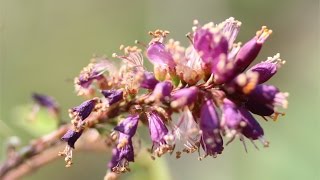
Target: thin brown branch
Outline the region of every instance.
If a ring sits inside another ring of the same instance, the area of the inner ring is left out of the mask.
[[[20,151],[8,152],[7,158],[0,166],[0,179],[4,179],[6,177],[11,177],[12,172],[20,172],[15,169],[24,169],[25,173],[21,170],[21,174],[29,173],[29,169],[32,170],[33,168],[22,168],[27,166],[30,162],[34,161],[33,166],[37,168],[41,165],[51,161],[58,157],[57,152],[63,149],[61,147],[63,143],[60,138],[66,133],[69,128],[71,128],[71,124],[63,124],[56,130],[51,133],[30,142],[30,144],[20,149]],[[131,103],[125,103],[110,107],[105,111],[97,113],[93,113],[86,119],[87,127],[94,127],[96,124],[105,122],[109,119],[116,116],[120,113],[125,112]],[[86,147],[85,146],[81,147],[77,141],[76,149],[80,149],[89,148],[90,151],[91,145]],[[82,136],[79,140],[84,139]],[[44,156],[43,158],[37,158]],[[60,147],[59,149],[56,147]]]
[[[51,162],[59,158],[57,154],[58,151],[64,148],[64,143],[60,142],[55,144],[48,149],[47,149],[40,153],[27,159],[16,167],[7,172],[2,178],[4,180],[12,180],[19,179],[28,174],[29,174]],[[97,134],[91,131],[96,131],[94,130],[89,131],[85,132],[81,138],[77,143],[77,147],[76,151],[107,151],[108,149],[106,145],[104,140]],[[90,144],[89,146],[87,145]]]

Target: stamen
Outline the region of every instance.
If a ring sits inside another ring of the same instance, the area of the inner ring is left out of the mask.
[[[279,115],[284,116],[285,114],[286,113],[276,112],[271,116],[269,117],[271,117],[273,121],[277,121],[277,120],[279,116]]]
[[[166,30],[162,30],[158,29],[154,31],[152,31],[154,32],[150,31],[147,33],[153,37],[153,41],[152,39],[151,43],[155,41],[161,42],[161,44],[164,40],[164,39],[170,32]]]
[[[240,138],[240,142],[241,141],[244,147],[246,153],[248,153],[248,152],[245,140],[243,136],[241,134]]]
[[[250,139],[251,142],[257,150],[260,150],[258,146],[255,144],[254,140]]]
[[[285,109],[288,108],[288,102],[287,98],[289,95],[289,93],[285,92],[280,92],[275,95],[273,106],[274,105],[276,107],[281,107]]]
[[[269,143],[270,145],[269,141],[268,141],[262,136],[261,135],[258,139],[263,145],[265,147],[269,147]]]
[[[231,49],[236,38],[239,32],[240,27],[242,23],[241,22],[236,20],[232,17],[224,21],[221,25],[222,27],[223,25],[223,32],[227,39],[229,43],[229,49]]]
[[[239,43],[233,44],[233,46],[231,50],[228,54],[228,60],[230,60],[234,59],[237,54],[239,51],[241,47],[242,43],[241,42],[237,42]]]
[[[263,44],[266,40],[272,33],[272,30],[267,28],[266,26],[262,26],[261,30],[257,31],[256,33],[257,43]]]
[[[65,159],[64,159],[66,163],[65,167],[71,167],[72,163],[73,165],[72,160],[72,152],[73,148],[72,148],[68,145],[67,145],[64,150],[64,151],[58,153],[59,156],[65,156]]]
[[[191,44],[193,45],[193,38],[191,33],[190,32],[186,34],[186,36]]]
[[[134,40],[136,41],[134,43],[143,47],[146,48],[148,47],[146,44],[138,40]]]
[[[268,57],[266,61],[263,62],[267,62],[272,63],[279,65],[279,67],[284,64],[286,63],[286,61],[281,59],[280,58],[280,53],[278,53],[272,57]]]

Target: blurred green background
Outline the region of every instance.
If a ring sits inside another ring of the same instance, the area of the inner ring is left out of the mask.
[[[243,22],[237,41],[244,42],[251,38],[262,25],[266,25],[275,31],[265,45],[258,59],[260,61],[279,52],[287,62],[270,83],[277,85],[281,90],[290,92],[289,105],[286,116],[280,118],[279,122],[261,122],[265,129],[267,139],[271,141],[270,148],[262,148],[258,152],[250,143],[247,155],[240,142],[236,141],[226,148],[223,154],[215,159],[208,158],[200,162],[196,156],[184,156],[178,160],[173,157],[167,157],[167,165],[173,179],[210,179],[229,180],[233,179],[242,180],[254,179],[265,180],[276,179],[307,180],[320,179],[320,122],[319,116],[320,98],[319,20],[319,0],[267,0],[207,0],[197,1],[175,0],[150,1],[144,0],[139,1],[113,0],[57,0],[53,1],[45,0],[0,0],[0,120],[0,144],[4,142],[7,137],[14,135],[22,137],[23,143],[27,143],[33,136],[17,125],[17,115],[15,114],[17,106],[30,103],[30,93],[35,91],[54,96],[62,106],[64,119],[67,119],[67,109],[81,102],[81,98],[75,95],[71,79],[86,65],[93,54],[111,56],[112,52],[117,52],[120,44],[131,45],[137,39],[146,42],[150,39],[146,32],[159,28],[171,31],[170,37],[179,40],[187,46],[187,41],[184,35],[191,30],[192,20],[197,19],[203,23],[210,21],[219,22],[231,16]],[[66,169],[62,160],[52,163],[24,179],[101,179],[105,172],[108,154],[101,154],[79,153],[76,157],[77,164],[72,169]]]

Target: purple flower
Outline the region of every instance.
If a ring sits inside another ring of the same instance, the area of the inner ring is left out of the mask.
[[[201,108],[200,118],[200,122],[199,125],[202,132],[201,144],[203,148],[206,153],[206,155],[215,156],[222,153],[223,149],[223,141],[219,131],[220,125],[219,119],[218,115],[216,111],[216,107],[212,101],[212,100],[208,99],[207,98]]]
[[[73,119],[84,121],[91,113],[94,109],[96,104],[97,104],[98,100],[98,98],[92,98],[94,99],[88,100],[84,102],[78,106],[75,107],[71,109],[69,109],[69,116]]]
[[[263,129],[257,121],[250,113],[249,111],[244,108],[239,108],[239,111],[241,115],[243,120],[246,124],[243,128],[242,130],[242,134],[249,139],[254,140],[260,139],[259,140],[265,145],[263,146],[268,146],[268,141],[264,140],[263,135],[264,137],[264,131]]]
[[[147,50],[147,56],[151,63],[161,65],[166,65],[171,68],[175,66],[175,63],[171,54],[167,51],[165,46],[163,43],[155,41],[150,44]]]
[[[260,51],[262,47],[262,45],[268,37],[272,32],[273,31],[266,28],[268,27],[263,26],[261,30],[256,33],[256,36],[249,41],[241,48],[236,57],[235,61],[237,70],[235,70],[239,73],[243,72],[253,61],[256,58]]]
[[[270,115],[274,114],[274,109],[272,105],[268,104],[264,104],[257,102],[253,99],[249,98],[249,100],[245,103],[245,107],[251,112],[258,115],[263,116],[272,116]]]
[[[210,26],[208,24],[201,28],[198,28],[195,32],[193,41],[195,49],[197,50],[205,64],[209,64],[211,65],[216,64],[219,60],[221,56],[226,56],[228,51],[228,42],[224,36],[222,34],[219,28]]]
[[[134,162],[134,150],[131,138],[127,135],[120,132],[117,146],[112,150],[112,156],[111,160],[108,165],[112,172],[120,173],[124,173],[125,172],[130,171],[129,164],[129,162]]]
[[[51,97],[50,96],[42,95],[37,93],[33,93],[32,96],[32,97],[36,104],[37,104],[50,110],[57,111],[55,112],[59,111],[59,106],[55,100]]]
[[[35,119],[35,117],[38,112],[40,107],[43,107],[47,109],[52,116],[58,119],[58,118],[60,111],[58,103],[52,98],[52,97],[36,93],[33,93],[32,95],[32,99],[33,99],[35,103],[30,114],[30,118],[31,120]]]
[[[213,68],[212,70],[215,76],[215,82],[218,84],[228,83],[241,73],[252,63],[259,53],[262,47],[262,45],[268,37],[272,32],[272,31],[263,26],[261,30],[256,33],[256,36],[246,43],[244,45],[239,51],[235,57],[235,59],[222,59],[219,63],[218,61],[217,65],[212,67]]]
[[[265,116],[269,116],[274,113],[274,108],[277,107],[287,108],[288,104],[287,97],[288,97],[288,93],[283,93],[279,91],[279,89],[274,86],[270,85],[266,85],[262,84],[264,85],[259,85],[250,93],[248,97],[248,101],[246,103],[246,107],[252,112],[259,115]]]
[[[139,115],[135,114],[136,115],[130,115],[125,119],[120,122],[114,129],[115,130],[127,135],[131,138],[132,137],[133,137],[136,132],[138,125],[139,119]]]
[[[123,98],[123,91],[121,89],[117,90],[113,89],[114,90],[101,90],[101,92],[108,101],[109,106],[122,100]]]
[[[252,67],[247,71],[251,71],[256,72],[259,74],[258,84],[264,83],[265,82],[269,80],[272,76],[276,74],[277,70],[280,66],[280,65],[285,63],[285,61],[283,61],[280,59],[280,55],[279,53],[274,56],[275,57],[270,57],[265,61],[257,64]]]
[[[61,139],[66,142],[67,142],[67,145],[63,151],[58,154],[60,156],[65,156],[66,167],[70,167],[72,164],[72,152],[75,147],[76,146],[74,146],[76,142],[80,137],[82,134],[83,130],[77,131],[72,130],[68,130],[63,136]]]
[[[141,87],[146,89],[153,90],[155,87],[158,82],[159,84],[159,82],[155,77],[153,73],[146,71],[145,70],[143,80],[141,81],[140,86]]]
[[[153,143],[153,148],[155,148],[153,152],[153,154],[159,157],[166,153],[167,152],[172,152],[173,148],[169,143],[171,137],[167,128],[163,121],[162,117],[155,111],[152,111],[147,113],[147,117],[149,125],[149,131],[151,139]]]
[[[222,110],[222,116],[221,125],[222,127],[226,127],[230,132],[230,136],[234,136],[241,127],[242,118],[239,112],[237,105],[229,99],[225,98],[223,101]]]
[[[193,87],[188,88],[184,88],[176,91],[172,94],[172,98],[171,107],[175,108],[179,108],[190,105],[196,101],[197,99],[198,92],[198,88],[193,86]]]
[[[149,100],[153,101],[155,100],[157,101],[169,99],[167,98],[170,97],[170,94],[173,88],[173,86],[170,81],[165,81],[163,82],[159,82],[155,87]]]
[[[74,79],[75,89],[79,96],[80,95],[88,95],[92,94],[93,89],[91,87],[92,83],[96,80],[98,83],[100,87],[106,86],[106,79],[103,75],[103,73],[109,69],[113,69],[113,66],[109,61],[105,60],[98,60],[100,61],[90,63],[90,64],[81,71],[79,76]]]
[[[79,138],[82,134],[83,131],[82,130],[78,132],[77,131],[69,130],[68,130],[61,139],[66,142],[67,142],[67,143],[70,147],[75,148],[74,143],[75,145],[75,143]]]

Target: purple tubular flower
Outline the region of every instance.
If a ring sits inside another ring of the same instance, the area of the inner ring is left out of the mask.
[[[241,115],[243,120],[246,124],[242,131],[242,134],[249,139],[255,140],[260,138],[263,137],[264,133],[263,129],[262,128],[255,118],[253,117],[249,111],[244,108],[239,108],[239,111]]]
[[[141,83],[140,82],[140,87],[147,89],[152,90],[154,89],[157,83],[159,83],[158,79],[157,81],[153,73],[149,72],[145,71],[147,72],[144,72],[144,77]]]
[[[157,83],[157,84],[154,89],[152,94],[151,97],[152,100],[163,100],[169,97],[171,92],[173,88],[173,85],[168,81],[163,81],[165,82],[161,82]]]
[[[218,130],[220,126],[218,115],[216,111],[216,107],[211,99],[206,99],[201,108],[200,119],[200,127],[202,130],[205,129],[209,131],[211,131]]]
[[[223,141],[219,131],[220,125],[219,119],[218,115],[216,111],[216,107],[211,99],[206,99],[204,103],[201,108],[200,118],[200,122],[199,125],[202,132],[201,144],[203,148],[206,153],[206,155],[216,156],[216,154],[221,154],[223,150]]]
[[[268,27],[263,26],[261,30],[257,32],[256,36],[250,40],[246,43],[244,45],[239,51],[237,55],[235,61],[236,67],[236,72],[239,73],[243,72],[253,61],[256,58],[260,51],[262,47],[262,45],[268,37],[272,32],[273,31],[266,28]]]
[[[175,63],[171,54],[167,51],[165,46],[163,43],[155,41],[150,44],[147,50],[147,56],[151,63],[156,64],[166,65],[169,67],[174,67],[175,65]]]
[[[263,83],[267,81],[277,72],[277,68],[275,64],[274,63],[263,62],[256,64],[256,65],[249,69],[249,71],[257,72],[259,74],[258,83],[259,84]]]
[[[276,74],[278,67],[279,69],[280,64],[284,64],[285,62],[280,59],[280,54],[278,53],[273,57],[269,57],[266,61],[262,62],[259,63],[252,67],[247,71],[251,71],[256,72],[259,74],[258,84],[261,84],[269,80],[272,76]]]
[[[112,65],[109,61],[105,60],[98,60],[100,61],[91,63],[81,71],[79,76],[75,78],[74,82],[75,84],[75,88],[78,93],[78,95],[86,95],[90,94],[92,89],[90,87],[94,80],[97,80],[100,86],[103,86],[101,85],[105,84],[106,80],[103,74],[106,70],[112,67]]]
[[[225,98],[223,101],[222,110],[222,124],[221,122],[222,127],[226,127],[229,130],[238,130],[241,128],[240,125],[242,121],[242,118],[240,114],[239,113],[237,105],[229,99]]]
[[[133,137],[136,132],[139,120],[139,115],[135,114],[137,115],[130,115],[125,119],[118,124],[114,129],[115,130],[127,135],[131,138],[132,137]]]
[[[86,101],[81,104],[80,105],[69,110],[69,115],[74,119],[78,119],[82,121],[86,119],[91,113],[94,109],[96,104],[97,104],[98,100],[97,98],[92,98],[94,99],[88,100]]]
[[[262,47],[262,45],[268,37],[272,32],[272,31],[263,26],[261,30],[257,32],[255,37],[254,37],[245,44],[244,45],[239,51],[236,56],[235,59],[227,60],[222,59],[217,65],[212,67],[213,68],[212,70],[215,75],[218,75],[215,78],[216,83],[219,84],[228,83],[241,73],[252,63],[259,53]]]
[[[180,108],[189,105],[193,103],[197,100],[198,88],[193,86],[194,87],[186,88],[185,88],[178,90],[172,94],[172,97],[173,101],[171,103],[171,107],[174,108]]]
[[[288,103],[287,102],[286,97],[289,95],[286,93],[281,93],[277,87],[270,85],[266,85],[262,84],[262,85],[255,86],[257,87],[249,94],[249,100],[254,100],[257,102],[264,104],[270,104],[276,106],[280,106],[284,108],[286,108]]]
[[[37,104],[48,109],[55,110],[53,111],[58,111],[59,109],[58,105],[55,100],[51,97],[50,96],[42,95],[37,93],[33,93],[32,96],[32,97],[36,104]]]
[[[63,135],[63,137],[61,139],[66,142],[67,142],[68,145],[74,149],[76,147],[74,146],[76,141],[79,139],[82,134],[83,131],[82,130],[78,132],[77,131],[69,130]]]
[[[101,90],[101,92],[108,101],[109,105],[111,105],[120,101],[123,99],[123,91],[119,89],[120,90],[116,90],[115,89],[111,90]]]
[[[201,145],[205,152],[206,152],[206,157],[207,155],[211,156],[215,156],[214,157],[218,154],[221,154],[224,148],[223,145],[223,140],[220,134],[219,133],[217,134],[213,132],[207,131],[203,131],[202,134],[201,141]]]
[[[213,29],[207,28],[200,28],[196,30],[194,37],[194,46],[201,56],[202,60],[207,64],[217,64],[221,55],[225,55],[226,57],[228,50],[228,43],[227,39],[223,36],[220,30],[221,29],[216,29],[212,27],[211,28]]]
[[[153,111],[149,113],[148,114],[149,130],[151,139],[154,144],[158,144],[165,143],[165,139],[164,137],[168,134],[168,130],[159,114],[155,111]]]
[[[248,99],[246,103],[246,107],[252,112],[259,115],[264,116],[269,116],[273,114],[274,112],[274,108],[277,107],[287,108],[288,104],[287,98],[288,94],[289,93],[283,93],[279,91],[279,89],[274,86],[270,85],[266,85],[262,84],[262,85],[255,86],[257,87],[249,94]]]
[[[134,162],[134,150],[131,138],[127,135],[120,132],[119,135],[118,145],[112,151],[112,158],[108,165],[108,166],[112,172],[121,173],[128,171],[130,171],[129,164],[129,162]]]
[[[270,115],[274,114],[274,111],[273,106],[268,104],[264,104],[257,102],[253,99],[249,98],[249,100],[245,103],[245,107],[251,112],[258,115],[263,116],[272,116]]]
[[[173,146],[169,144],[173,138],[169,134],[169,132],[160,115],[155,111],[150,111],[152,112],[148,112],[147,115],[149,126],[149,131],[151,139],[153,143],[152,149],[154,149],[153,154],[159,157],[168,152],[172,152],[173,150]]]

